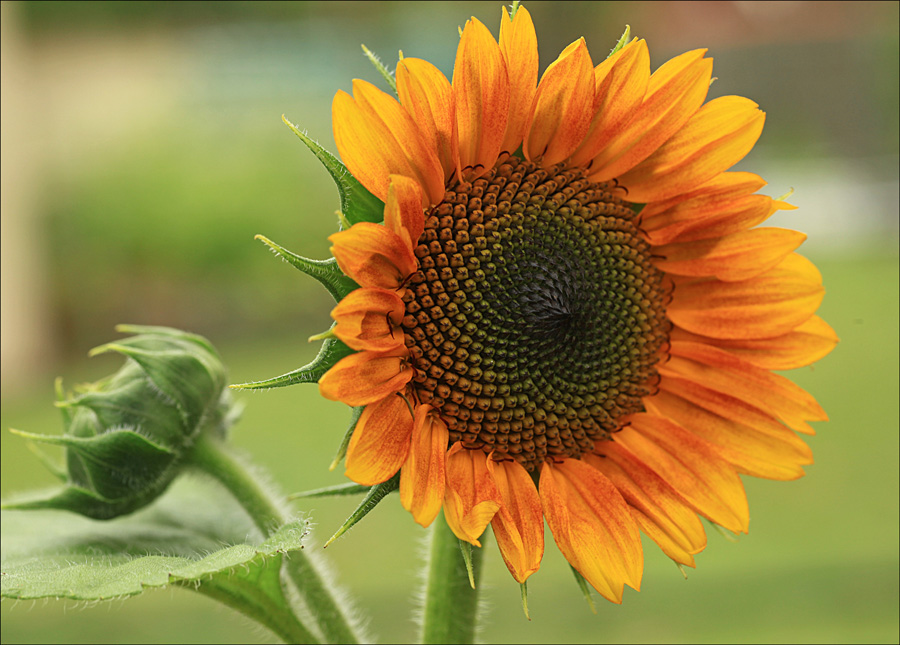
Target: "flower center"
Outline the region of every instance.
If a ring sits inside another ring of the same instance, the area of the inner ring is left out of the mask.
[[[444,201],[426,214],[424,231],[415,250],[421,268],[407,286],[403,324],[415,372],[412,384],[419,402],[434,406],[450,430],[451,442],[462,441],[467,448],[494,452],[497,459],[514,458],[531,471],[547,458],[578,457],[621,427],[622,416],[643,410],[642,397],[650,394],[657,378],[655,367],[668,334],[664,305],[668,294],[659,271],[650,262],[650,247],[640,238],[632,209],[612,194],[609,184],[587,182],[581,170],[546,169],[511,157],[484,177],[448,188]]]

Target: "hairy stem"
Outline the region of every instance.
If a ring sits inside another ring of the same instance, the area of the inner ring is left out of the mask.
[[[271,493],[241,460],[222,443],[202,435],[195,445],[191,456],[192,464],[215,478],[230,491],[249,515],[262,533],[267,537],[290,520],[290,512],[281,506],[281,500]],[[284,560],[284,568],[312,619],[327,643],[359,643],[359,638],[352,626],[343,608],[333,593],[334,585],[327,584],[309,556],[302,551],[294,551]]]

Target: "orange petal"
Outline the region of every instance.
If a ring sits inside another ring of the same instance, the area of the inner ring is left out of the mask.
[[[437,156],[443,169],[445,183],[451,178],[458,165],[458,141],[453,92],[449,81],[435,66],[424,60],[416,58],[404,58],[397,64],[396,75],[397,90],[401,103],[407,110],[418,127],[427,145],[437,152]]]
[[[406,401],[400,396],[392,394],[374,403],[367,405],[359,419],[347,449],[346,462],[346,476],[361,485],[373,485],[384,482],[395,474],[407,458],[413,426],[413,419]]]
[[[416,406],[415,418],[412,433],[411,446],[405,463],[401,471],[400,486],[400,497],[402,505],[411,512],[416,522],[425,527],[429,526],[441,509],[445,493],[446,459],[449,436],[448,428],[437,415],[432,413],[433,408],[428,404]]]
[[[498,158],[504,140],[508,122],[510,102],[510,90],[507,70],[499,46],[485,26],[473,17],[466,25],[459,42],[452,83],[456,106],[460,162],[465,180],[470,181],[490,170]]]
[[[706,545],[706,537],[701,521],[681,496],[662,477],[624,448],[611,441],[601,441],[596,444],[598,454],[584,454],[581,459],[605,475],[616,487],[630,507],[633,517],[643,532],[653,539],[665,554],[678,563],[695,567],[693,555],[703,550]]]
[[[594,68],[595,91],[593,109],[593,117],[587,136],[569,162],[576,166],[586,166],[630,120],[636,116],[637,110],[645,96],[650,76],[649,54],[646,42],[642,40],[634,40]]]
[[[773,337],[789,332],[812,316],[820,304],[824,294],[820,275],[812,263],[796,254],[790,254],[776,267],[752,279],[738,282],[722,282],[714,279],[708,280],[677,281],[672,300],[667,309],[670,319],[676,324],[692,332],[716,338],[731,338],[740,339]]]
[[[431,147],[414,120],[402,105],[392,96],[382,91],[372,84],[355,78],[353,84],[354,97],[358,106],[371,117],[374,123],[386,129],[394,138],[413,173],[397,172],[388,174],[402,174],[416,179],[424,189],[432,205],[438,203],[444,198],[444,174],[437,154],[437,150]],[[423,200],[423,208],[430,204]],[[367,154],[373,153],[367,150]]]
[[[415,180],[399,175],[390,175],[390,185],[384,211],[384,223],[385,227],[400,236],[409,248],[414,249],[424,229],[424,214],[421,204],[423,198],[421,188]]]
[[[639,590],[643,566],[643,556],[638,529],[622,496],[612,483],[597,470],[579,460],[566,459],[559,463],[543,462],[540,482],[540,494],[544,515],[560,550],[572,566],[582,574],[600,594],[612,602],[621,603],[624,583]]]
[[[719,237],[748,229],[763,221],[776,211],[782,209],[792,210],[794,206],[763,195],[753,195],[766,183],[753,173],[729,172],[722,174],[695,190],[672,199],[649,204],[641,211],[642,229],[652,244],[661,245],[673,242],[686,242]]]
[[[510,85],[509,118],[505,137],[500,150],[513,154],[522,142],[532,112],[531,108],[536,90],[539,65],[536,33],[530,14],[525,8],[520,6],[511,21],[505,6],[501,20],[499,44],[502,55],[506,65]]]
[[[608,181],[623,174],[648,157],[684,125],[703,103],[707,95],[712,71],[712,60],[702,58],[707,51],[703,49],[685,53],[667,62],[651,75],[644,99],[633,118],[614,136],[591,162],[588,172],[588,178],[593,181]]]
[[[501,499],[493,478],[487,467],[487,456],[479,449],[474,450],[464,449],[461,442],[456,442],[447,453],[446,480],[446,487],[443,507],[446,520],[453,533],[460,539],[480,548],[481,544],[478,539],[501,506]]]
[[[418,268],[417,260],[410,245],[394,232],[383,226],[369,222],[361,222],[344,231],[333,234],[328,238],[332,243],[331,251],[342,271],[363,287],[376,287],[386,289],[398,289]]]
[[[379,353],[364,351],[353,354],[342,359],[323,375],[319,381],[319,387],[321,395],[329,400],[341,401],[352,406],[367,405],[401,390],[412,377],[414,370],[409,364],[408,351],[403,347],[389,353]]]
[[[338,338],[355,350],[369,350],[379,352],[387,352],[404,346],[404,334],[400,324],[405,314],[405,305],[396,292],[373,288],[360,288],[351,292],[341,300],[330,314],[337,323],[333,331]]]
[[[811,434],[815,431],[805,422],[827,420],[827,415],[811,395],[784,377],[760,368],[724,350],[701,343],[672,341],[670,345],[670,359],[664,368],[722,393],[730,393],[776,416],[795,431]]]
[[[653,251],[656,266],[668,273],[686,276],[712,276],[727,282],[749,279],[773,267],[782,261],[785,256],[800,246],[806,238],[806,234],[786,229],[769,227],[742,231],[718,238],[658,246]]]
[[[615,435],[615,443],[623,446],[662,477],[702,515],[733,532],[747,532],[749,523],[749,511],[745,492],[740,478],[732,467],[711,444],[671,420],[644,413],[628,416],[630,426],[623,429]]]
[[[647,410],[659,416],[668,418],[710,442],[740,472],[759,477],[783,480],[796,479],[804,475],[803,466],[812,463],[812,454],[808,446],[789,429],[745,402],[668,373],[664,373],[661,367],[660,392],[644,400]]]
[[[834,331],[824,320],[814,315],[795,329],[785,334],[771,338],[751,339],[714,339],[694,334],[675,326],[670,334],[670,339],[706,343],[725,349],[731,353],[741,357],[758,367],[769,370],[787,370],[805,366],[817,361],[831,352],[839,341],[838,337]]]
[[[668,198],[689,191],[728,169],[743,158],[753,147],[762,132],[765,116],[756,103],[743,97],[725,96],[713,100],[701,107],[688,122],[647,159],[626,173],[618,175],[619,183],[627,188],[627,200],[637,203],[646,203]]]
[[[489,458],[487,464],[496,484],[502,504],[492,522],[492,528],[505,563],[516,582],[523,583],[533,573],[539,569],[544,549],[544,530],[541,501],[530,474],[517,461],[509,460],[496,462]]]
[[[538,86],[534,101],[532,119],[528,127],[523,149],[527,160],[540,160],[544,168],[568,158],[583,141],[591,122],[594,93],[593,65],[583,38],[568,46],[546,70]]]
[[[365,186],[370,192],[383,201],[386,199],[390,174],[400,174],[418,179],[419,174],[392,130],[385,125],[382,120],[344,91],[338,91],[333,101],[332,111],[333,131],[336,145],[341,158],[351,174]],[[410,124],[403,120],[396,123],[394,127],[401,128]]]

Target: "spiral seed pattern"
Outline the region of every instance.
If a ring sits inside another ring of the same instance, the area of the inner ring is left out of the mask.
[[[451,442],[462,440],[467,448],[494,452],[496,459],[514,458],[529,470],[554,457],[578,457],[621,427],[622,416],[643,410],[641,398],[651,393],[658,377],[655,368],[669,336],[664,304],[669,294],[660,271],[651,264],[649,246],[639,237],[633,210],[613,194],[611,185],[588,182],[580,169],[541,168],[532,163],[511,158],[474,183],[461,183],[447,191],[444,201],[426,214],[425,229],[415,250],[421,268],[407,284],[403,326],[415,373],[412,385],[418,401],[434,406],[450,430]]]

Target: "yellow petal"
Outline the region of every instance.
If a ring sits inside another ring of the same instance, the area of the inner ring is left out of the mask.
[[[646,42],[642,40],[634,40],[594,68],[595,98],[592,110],[593,116],[588,133],[584,141],[572,156],[570,163],[577,166],[584,166],[597,156],[614,136],[634,118],[645,96],[650,76],[649,54]]]
[[[509,460],[498,462],[489,459],[487,463],[500,495],[502,505],[493,519],[492,528],[505,563],[516,582],[523,583],[533,573],[539,569],[544,549],[544,533],[543,518],[540,498],[531,477],[524,467],[514,460]]]
[[[400,497],[402,505],[411,512],[416,522],[423,526],[429,526],[441,509],[445,493],[446,459],[449,440],[449,433],[445,424],[433,411],[431,405],[417,405],[412,432],[411,446],[406,461],[401,470],[400,487]]]
[[[662,245],[674,242],[682,243],[715,238],[746,230],[762,222],[779,209],[793,209],[794,207],[766,196],[753,194],[765,185],[765,181],[755,174],[742,172],[725,172],[698,188],[670,199],[648,204],[641,212],[642,228],[652,245]]]
[[[403,347],[392,352],[382,353],[363,351],[343,358],[322,376],[319,382],[320,393],[327,399],[343,402],[352,406],[367,405],[402,390],[412,377],[414,370],[409,364],[408,351]]]
[[[328,238],[332,243],[331,251],[342,271],[362,286],[389,289],[398,289],[418,268],[417,260],[409,243],[392,231],[383,226],[368,222],[361,222],[344,231],[333,234]]]
[[[443,509],[448,525],[458,538],[479,547],[482,545],[478,539],[501,506],[500,496],[493,478],[487,467],[487,456],[479,449],[474,450],[464,449],[461,442],[456,442],[447,453],[446,488]]]
[[[523,150],[527,160],[541,160],[542,166],[547,167],[568,158],[582,142],[591,123],[594,89],[593,66],[583,38],[569,45],[547,69],[542,77],[535,96],[532,119],[529,125]]]
[[[693,555],[703,550],[706,545],[706,536],[700,520],[677,491],[668,484],[662,477],[624,448],[611,441],[600,441],[596,443],[597,454],[585,454],[581,459],[605,475],[619,491],[630,507],[633,517],[644,533],[654,540],[665,554],[678,563],[695,567]]]
[[[452,82],[457,118],[460,162],[464,179],[469,182],[490,170],[498,158],[504,140],[508,122],[510,102],[510,90],[507,70],[499,46],[485,26],[473,17],[463,31],[458,47]]]
[[[756,103],[743,97],[725,96],[713,100],[701,107],[688,122],[647,159],[629,171],[616,177],[627,190],[627,200],[637,203],[646,203],[663,199],[689,191],[728,169],[743,158],[753,147],[762,132],[765,116]]]
[[[668,418],[714,445],[720,454],[740,472],[758,477],[782,480],[796,479],[804,475],[803,466],[813,463],[811,450],[794,432],[751,405],[733,396],[721,393],[665,371],[660,368],[659,393],[644,400],[647,411]]]
[[[351,292],[341,300],[330,314],[337,323],[333,331],[336,336],[353,349],[383,352],[394,350],[404,345],[404,334],[400,324],[405,314],[405,305],[396,292],[374,288],[360,288]]]
[[[723,282],[715,279],[703,280],[677,281],[672,300],[667,309],[670,319],[679,326],[692,332],[716,338],[732,338],[741,339],[774,337],[789,332],[811,317],[819,306],[824,295],[820,274],[809,261],[796,254],[790,254],[777,266],[751,279],[738,282]]]
[[[787,370],[805,366],[819,360],[831,352],[840,340],[834,331],[824,320],[815,315],[791,331],[775,337],[755,339],[715,339],[698,335],[676,327],[671,331],[670,339],[706,343],[722,348],[761,368],[768,370]]]
[[[405,401],[401,396],[393,394],[366,406],[357,424],[347,450],[346,463],[346,476],[361,485],[372,485],[384,482],[397,472],[407,457],[413,425],[413,418]]]
[[[706,51],[702,49],[685,53],[667,62],[651,75],[645,96],[634,117],[606,145],[589,165],[588,178],[594,181],[607,181],[620,176],[648,157],[685,124],[702,105],[707,95],[712,71],[712,60],[703,58]]]
[[[670,345],[670,359],[666,364],[665,368],[720,392],[730,393],[777,417],[795,431],[814,435],[813,429],[805,422],[827,420],[827,415],[811,395],[784,377],[760,368],[724,350],[701,343],[672,341]]]
[[[539,65],[536,32],[530,15],[526,8],[520,6],[511,21],[505,6],[502,13],[499,43],[501,52],[507,68],[510,86],[509,117],[506,134],[500,150],[511,154],[517,150],[523,139],[532,111],[532,105],[536,89]]]
[[[669,273],[685,276],[711,276],[727,282],[749,279],[777,265],[791,252],[800,246],[806,238],[805,234],[787,229],[767,227],[741,231],[718,238],[656,246],[653,252],[655,266]]]
[[[599,593],[612,602],[621,603],[624,583],[639,590],[643,566],[643,556],[638,529],[622,496],[612,483],[597,470],[579,460],[565,459],[560,463],[543,462],[540,483],[540,494],[544,515],[560,550],[569,562]]]
[[[408,111],[426,142],[436,152],[444,173],[444,182],[449,181],[458,166],[458,142],[453,91],[449,81],[435,66],[424,60],[416,58],[404,58],[397,64],[396,75],[397,90],[401,103]]]
[[[615,442],[623,446],[662,477],[702,515],[733,532],[747,532],[749,523],[749,510],[742,482],[732,466],[725,460],[711,444],[671,420],[645,413],[628,416],[628,425],[615,435]]]

